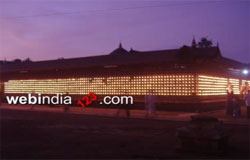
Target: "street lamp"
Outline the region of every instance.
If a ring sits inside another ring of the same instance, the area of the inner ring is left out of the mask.
[[[245,69],[241,72],[245,75],[248,75],[249,71],[246,69]]]

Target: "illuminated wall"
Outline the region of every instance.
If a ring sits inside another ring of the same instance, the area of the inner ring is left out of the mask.
[[[225,95],[227,94],[226,89],[229,82],[233,85],[233,89],[235,94],[239,94],[240,92],[240,80],[238,79],[224,78],[218,77],[206,76],[202,75],[198,75],[197,86],[197,95],[202,95],[200,96],[209,95]]]
[[[250,80],[242,80],[242,84],[245,84],[246,81],[249,85],[250,87]]]
[[[68,92],[70,94],[87,94],[90,92],[100,95],[122,95],[126,94],[131,95],[144,95],[148,94],[149,90],[153,90],[155,95],[178,95],[186,96],[191,95],[195,92],[194,75],[155,75],[153,76],[131,76],[109,77],[104,77],[82,78],[61,79],[31,80],[11,80],[5,83],[5,93],[36,93],[47,94],[64,93]]]
[[[66,93],[79,95],[80,94],[88,94],[90,91],[98,95],[146,95],[152,89],[155,95],[168,96],[187,96],[194,95],[195,92],[197,96],[216,95],[226,95],[226,88],[229,81],[233,86],[235,94],[239,94],[240,80],[236,79],[217,77],[202,75],[198,75],[197,78],[191,74],[182,75],[163,75],[141,76],[134,76],[94,77],[74,78],[60,79],[18,80],[10,80],[4,84],[5,89],[5,93],[30,93],[53,94],[60,93],[64,94]],[[242,80],[243,84],[246,80]]]

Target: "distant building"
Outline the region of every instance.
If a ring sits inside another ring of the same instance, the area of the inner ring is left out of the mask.
[[[249,67],[248,65],[226,58],[222,56],[219,47],[197,48],[195,40],[193,40],[192,47],[184,46],[178,49],[151,51],[137,51],[132,49],[128,51],[123,48],[121,44],[113,51],[108,55],[66,59],[41,61],[26,63],[1,63],[1,94],[4,95],[36,93],[46,94],[67,93],[76,97],[92,92],[100,96],[109,95],[131,95],[135,96],[135,101],[142,101],[144,96],[148,94],[149,90],[154,90],[154,94],[158,96],[158,101],[165,102],[185,103],[197,101],[202,102],[211,99],[225,99],[227,83],[233,84],[234,94],[240,94],[239,86],[247,81],[250,85],[250,77],[241,73],[242,69]]]

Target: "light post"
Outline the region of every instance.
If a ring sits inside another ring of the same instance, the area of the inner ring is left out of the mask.
[[[247,75],[249,74],[249,70],[245,69],[243,71],[242,69],[242,74]]]

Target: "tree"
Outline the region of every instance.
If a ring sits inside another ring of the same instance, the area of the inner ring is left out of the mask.
[[[33,61],[29,58],[27,58],[22,62],[31,62]]]
[[[212,43],[213,45],[212,41],[207,39],[208,38],[202,37],[204,38],[201,38],[200,42],[198,42],[199,49],[200,48],[207,48],[212,47]]]
[[[12,61],[15,63],[21,63],[23,61],[20,59],[16,59]]]

